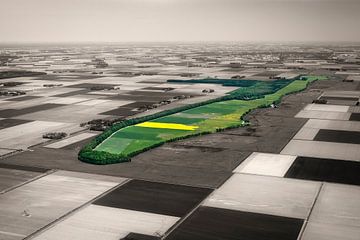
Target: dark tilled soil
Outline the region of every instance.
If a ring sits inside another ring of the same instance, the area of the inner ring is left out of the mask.
[[[291,178],[320,181],[330,182],[347,184],[360,185],[360,162],[349,161],[328,159],[315,158],[307,157],[297,157],[296,159],[284,177]]]
[[[211,189],[183,186],[170,184],[150,182],[138,180],[133,180],[123,185],[99,199],[92,204],[104,206],[141,211],[173,216],[181,217],[185,215],[193,209],[204,199],[208,196],[212,190]]]
[[[336,142],[339,143],[345,143],[360,144],[360,132],[351,131],[333,130],[324,129],[320,129],[314,139],[316,141]]]
[[[232,240],[250,240],[296,240],[303,224],[303,220],[276,216],[230,210],[217,208],[205,207],[200,207],[166,238],[166,240],[217,240],[221,239]]]

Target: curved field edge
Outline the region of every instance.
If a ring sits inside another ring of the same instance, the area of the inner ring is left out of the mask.
[[[103,165],[130,161],[133,156],[159,146],[165,143],[196,136],[222,131],[227,129],[240,127],[249,124],[242,120],[246,114],[252,110],[259,108],[269,107],[271,104],[280,102],[283,96],[293,93],[299,92],[305,89],[313,81],[326,78],[322,76],[309,76],[305,77],[301,77],[301,80],[278,80],[270,82],[261,82],[260,85],[254,85],[233,91],[226,96],[204,102],[189,105],[138,118],[128,119],[115,124],[86,145],[81,149],[78,156],[79,160],[89,163]],[[229,103],[232,101],[242,106],[239,110],[228,114],[224,114],[216,118],[210,119],[210,123],[204,124],[207,120],[202,122],[203,126],[212,126],[207,128],[201,127],[196,131],[190,132],[174,137],[161,139],[156,141],[145,141],[136,148],[130,149],[125,152],[119,153],[114,153],[107,151],[100,151],[95,149],[106,140],[112,138],[120,130],[131,127],[135,127],[136,124],[152,121],[178,113],[186,112],[188,110],[192,111],[197,108],[204,106],[206,107],[211,104],[224,102]],[[264,89],[253,89],[263,87],[264,84]],[[269,88],[268,84],[272,84],[270,90]],[[227,121],[220,121],[225,118]]]

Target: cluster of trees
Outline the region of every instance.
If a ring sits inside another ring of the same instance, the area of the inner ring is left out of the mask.
[[[173,109],[167,110],[157,113],[137,118],[123,120],[114,124],[82,148],[79,153],[79,160],[94,164],[107,164],[125,162],[130,161],[132,157],[138,154],[157,147],[167,142],[175,141],[191,137],[208,134],[208,132],[193,133],[195,134],[175,138],[162,142],[158,143],[127,155],[121,154],[115,154],[103,151],[97,151],[93,149],[114,133],[123,128],[159,118],[180,112],[212,103],[217,102],[237,99],[238,100],[249,100],[261,98],[265,95],[274,93],[275,92],[289,84],[295,80],[284,80],[282,79],[269,82],[256,81],[256,85],[249,83],[250,80],[242,80],[237,82],[245,81],[244,86],[249,85],[244,89],[236,90],[225,96],[202,102],[192,104]],[[222,131],[226,129],[236,128],[248,123],[240,124],[238,125],[233,125],[225,128],[217,129],[217,131]],[[265,104],[259,107],[267,107],[267,104]],[[171,82],[178,81],[176,80],[168,80]],[[189,80],[192,81],[200,81],[198,80]],[[225,81],[231,81],[230,79]],[[279,100],[276,102],[280,102],[280,98]],[[217,79],[215,80],[222,81]]]
[[[1,87],[13,87],[23,84],[22,82],[3,82],[5,83],[1,83],[0,86]]]
[[[115,90],[115,87],[107,85],[94,85],[96,86],[91,86],[90,89],[91,91],[95,91],[110,90]]]
[[[19,90],[0,90],[0,96],[14,96],[25,95],[26,93],[26,92]]]
[[[47,88],[55,87],[59,87],[64,85],[62,84],[43,84],[43,87],[49,87]]]
[[[64,132],[52,132],[48,133],[43,134],[43,136],[41,137],[48,139],[61,139],[67,136],[68,135]]]
[[[81,161],[93,164],[102,165],[117,163],[130,161],[130,157],[128,157],[122,154],[115,154],[103,151],[95,151],[92,149],[87,149],[88,144],[80,151],[78,157]]]

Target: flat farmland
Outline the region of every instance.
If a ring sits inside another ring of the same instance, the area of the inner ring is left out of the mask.
[[[311,76],[300,80],[294,80],[290,82],[278,82],[276,81],[264,83],[260,82],[247,87],[244,87],[229,93],[229,95],[240,96],[256,96],[256,98],[251,100],[238,100],[238,99],[219,101],[192,108],[147,121],[142,122],[119,129],[95,147],[93,151],[102,152],[106,152],[112,154],[120,154],[123,156],[131,157],[139,153],[155,147],[167,142],[204,134],[213,133],[224,129],[240,127],[247,124],[242,117],[252,110],[261,107],[267,107],[274,103],[278,103],[282,97],[288,94],[300,91],[305,89],[309,83],[317,79],[323,79],[320,77]]]

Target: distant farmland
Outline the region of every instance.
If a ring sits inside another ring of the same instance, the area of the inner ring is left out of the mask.
[[[212,133],[226,129],[240,127],[248,124],[242,118],[250,111],[257,108],[270,106],[272,104],[280,102],[281,98],[288,94],[298,92],[305,89],[310,82],[320,79],[326,78],[322,76],[304,76],[300,79],[294,80],[259,81],[237,80],[242,87],[230,93],[224,97],[200,104],[189,106],[185,109],[177,109],[156,114],[114,125],[111,129],[106,131],[101,135],[81,150],[79,154],[79,159],[86,162],[97,164],[106,164],[129,161],[132,156],[150,149],[159,146],[163,143],[200,135]]]

